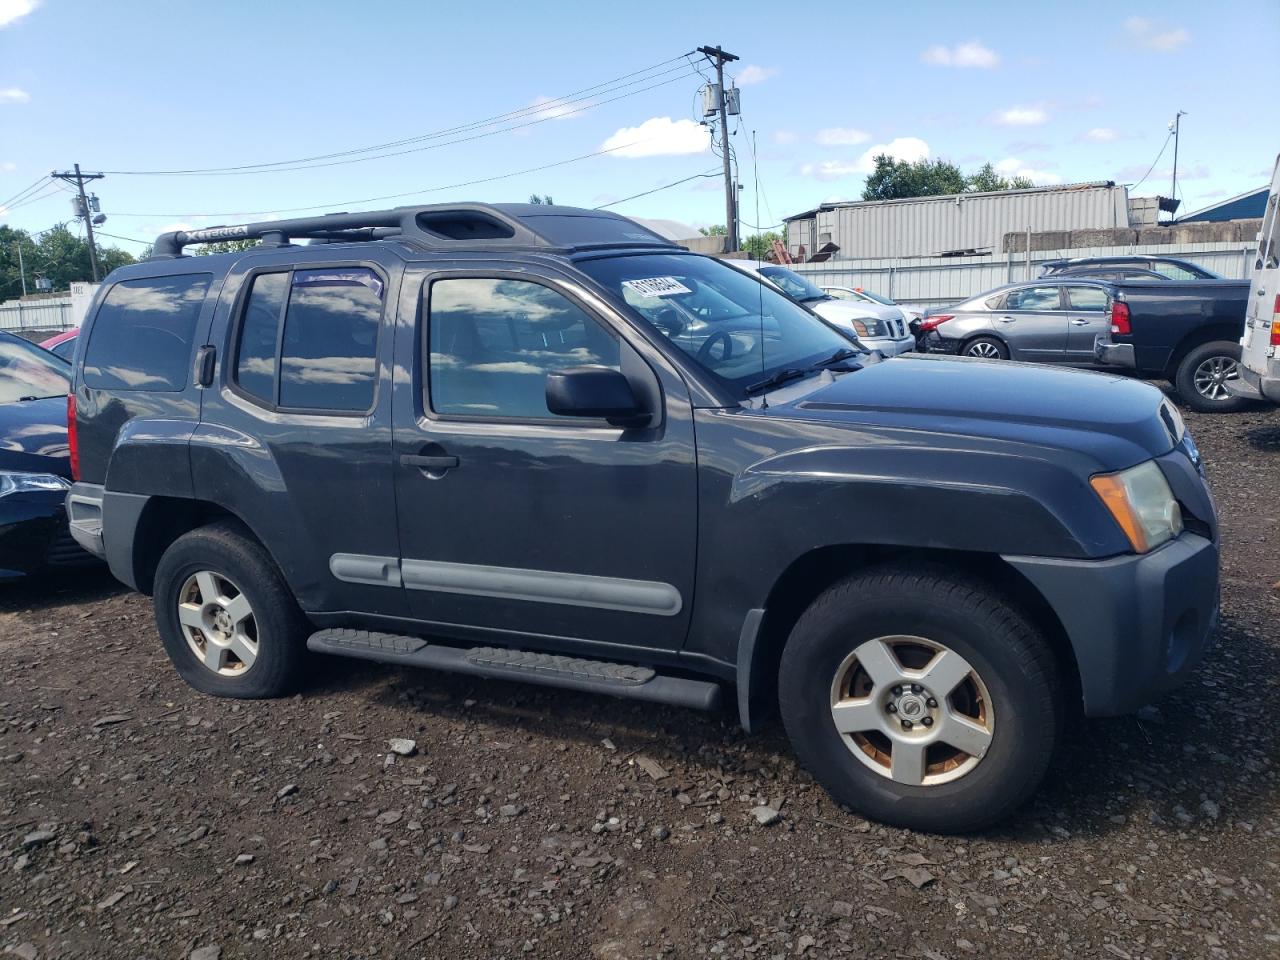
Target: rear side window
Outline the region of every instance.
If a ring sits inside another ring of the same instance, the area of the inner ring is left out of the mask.
[[[1055,286],[1034,287],[1011,290],[1007,295],[1005,309],[1012,310],[1037,311],[1055,311],[1060,309],[1059,287]]]
[[[344,267],[300,270],[254,276],[242,315],[234,365],[234,381],[242,391],[272,407],[366,413],[373,405],[376,382],[376,346],[383,305],[383,280],[368,268]]]
[[[1079,311],[1089,311],[1106,312],[1108,301],[1108,295],[1104,289],[1093,287],[1066,287],[1070,308]]]
[[[211,280],[211,274],[191,274],[122,281],[114,285],[107,294],[96,315],[85,354],[83,374],[85,384],[91,388],[124,391],[178,392],[184,389],[188,379],[195,326]]]

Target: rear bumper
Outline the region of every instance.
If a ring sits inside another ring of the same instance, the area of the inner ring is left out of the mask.
[[[1238,367],[1239,379],[1225,382],[1228,389],[1234,395],[1253,400],[1267,400],[1280,405],[1280,377],[1267,377],[1241,364]]]
[[[1219,617],[1219,552],[1217,542],[1185,531],[1181,536],[1150,553],[1090,561],[1024,557],[1004,558],[1037,588],[1056,613],[1069,638],[1079,670],[1085,711],[1090,716],[1113,716],[1131,712],[1184,681],[1212,643]]]
[[[69,523],[70,534],[82,548],[101,560],[106,558],[102,529],[104,489],[101,485],[76,482],[66,494],[66,511]]]
[[[923,347],[925,352],[954,355],[959,352],[961,344],[960,340],[952,340],[943,337],[935,330],[927,333],[923,338]]]
[[[1115,343],[1099,339],[1095,341],[1094,350],[1095,359],[1102,364],[1130,369],[1136,369],[1136,362],[1134,345],[1127,343]]]

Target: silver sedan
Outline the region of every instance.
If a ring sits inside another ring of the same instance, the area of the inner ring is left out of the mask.
[[[1099,336],[1109,340],[1115,289],[1105,281],[1057,281],[1041,280],[1007,285],[979,295],[957,305],[929,310],[920,323],[920,336],[927,351],[954,354],[984,359],[1095,365],[1094,345]]]

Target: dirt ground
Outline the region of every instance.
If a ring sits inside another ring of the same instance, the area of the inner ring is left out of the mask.
[[[1280,957],[1280,505],[1280,411],[1187,419],[1207,461],[1224,526],[1224,620],[1218,646],[1187,687],[1133,717],[1087,722],[1072,731],[1046,785],[1028,808],[1004,828],[969,838],[936,838],[870,824],[838,808],[794,763],[779,725],[748,739],[727,714],[710,716],[566,692],[334,660],[298,697],[270,703],[203,698],[180,682],[161,651],[149,602],[101,576],[0,590],[0,949],[25,958],[549,957],[624,960],[643,957],[1161,958]],[[781,810],[779,821],[762,826],[750,811],[762,803]],[[390,737],[417,741],[412,756],[391,753]]]

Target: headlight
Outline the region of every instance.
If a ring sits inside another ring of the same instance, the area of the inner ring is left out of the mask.
[[[70,487],[70,482],[64,478],[53,474],[0,471],[0,497],[15,493],[38,491],[64,490]]]
[[[860,336],[864,337],[868,336],[868,331],[866,325],[862,321],[855,319],[851,319],[849,322],[856,333]]]
[[[1129,540],[1135,552],[1145,553],[1179,535],[1183,528],[1181,509],[1160,469],[1154,461],[1148,461],[1119,473],[1096,475],[1090,479],[1090,483]]]

